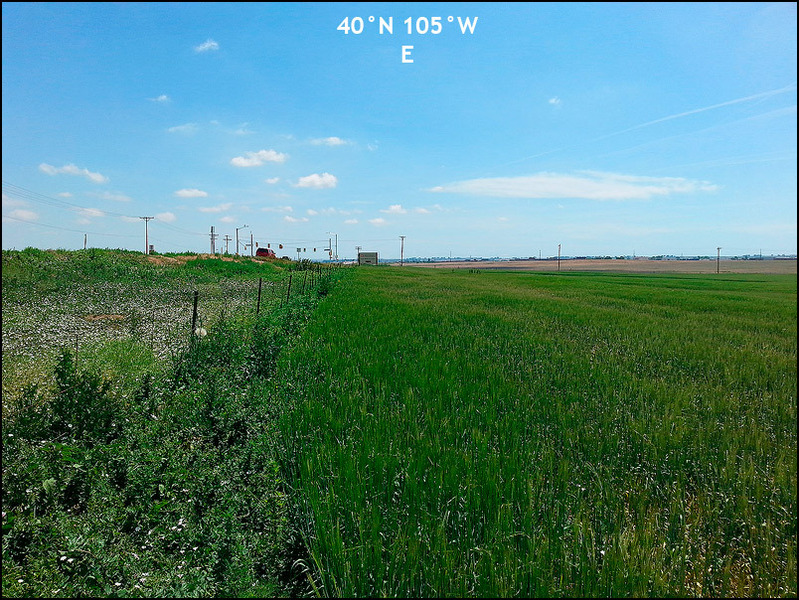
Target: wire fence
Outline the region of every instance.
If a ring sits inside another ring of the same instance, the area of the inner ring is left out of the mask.
[[[76,352],[114,340],[131,340],[148,345],[158,360],[166,359],[186,346],[194,327],[209,328],[224,315],[261,314],[283,304],[300,295],[318,293],[339,266],[316,265],[290,271],[279,279],[221,279],[214,283],[166,285],[145,285],[114,283],[98,286],[86,285],[79,281],[54,293],[42,294],[32,293],[30,297],[3,298],[2,347],[3,363],[12,362],[20,364],[41,362],[50,363],[65,346]]]

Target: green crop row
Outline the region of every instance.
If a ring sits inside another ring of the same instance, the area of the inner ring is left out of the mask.
[[[446,273],[409,269],[374,269],[355,272],[320,311],[292,353],[282,358],[289,410],[281,416],[285,477],[293,483],[309,554],[307,573],[318,594],[337,596],[610,596],[795,596],[797,512],[796,277],[481,273]]]

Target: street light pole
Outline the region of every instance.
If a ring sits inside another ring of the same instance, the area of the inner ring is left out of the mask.
[[[239,257],[239,230],[242,229],[249,227],[246,224],[242,226],[235,229],[235,238],[236,236],[235,243],[236,241],[235,250],[235,255]]]
[[[404,264],[404,241],[406,236],[404,235],[400,235],[401,245],[401,266],[405,265]]]
[[[338,261],[337,244],[337,233],[327,231],[327,235],[335,235],[335,245],[332,244],[332,240],[329,239],[329,252],[334,255],[332,256],[336,262]]]

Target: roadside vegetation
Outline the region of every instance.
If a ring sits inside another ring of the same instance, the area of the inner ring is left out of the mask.
[[[141,254],[116,251],[3,252],[3,596],[359,596],[619,597],[642,596],[795,597],[797,512],[796,276],[519,273],[383,268],[324,270],[310,263],[199,258],[148,261]],[[191,334],[194,291],[198,292],[197,323],[208,335]]]
[[[145,261],[141,254],[110,251],[56,253],[27,250],[3,255],[3,596],[136,596],[143,597],[272,596],[292,593],[294,556],[303,549],[290,524],[289,505],[279,471],[274,383],[276,356],[289,347],[331,285],[332,272],[301,272],[303,285],[288,293],[289,264],[197,260],[165,266]],[[200,320],[206,336],[191,335],[193,290],[199,289]],[[85,315],[120,315],[119,320],[86,320]],[[256,302],[261,279],[262,305]]]

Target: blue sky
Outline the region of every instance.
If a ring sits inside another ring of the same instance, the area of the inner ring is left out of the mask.
[[[209,252],[211,225],[219,235],[216,249],[234,251],[236,228],[242,241],[284,246],[277,254],[324,260],[329,239],[337,239],[339,258],[354,257],[357,247],[398,258],[403,234],[406,257],[452,256],[517,257],[567,255],[713,255],[797,253],[796,3],[270,3],[36,3],[2,3],[2,248],[82,248],[86,237],[89,247],[144,249],[145,215],[150,243],[160,252]]]

